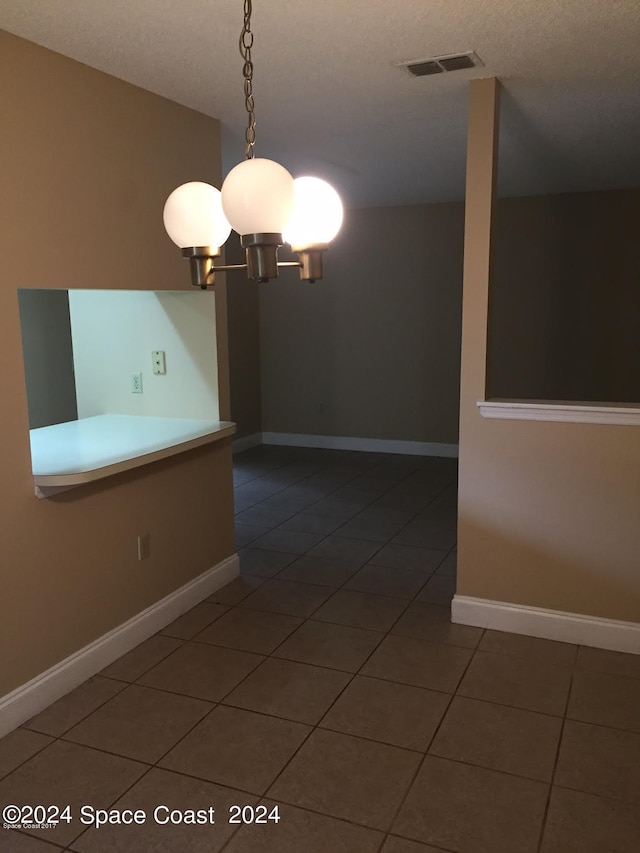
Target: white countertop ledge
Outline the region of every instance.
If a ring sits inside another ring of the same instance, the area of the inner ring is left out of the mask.
[[[610,403],[546,401],[490,400],[477,402],[481,414],[484,418],[530,420],[539,421],[622,425],[633,425],[640,426],[640,404],[628,404],[614,405]]]
[[[235,433],[235,423],[224,421],[106,414],[31,430],[30,435],[33,477],[38,497],[45,497],[62,489],[90,482],[166,458],[205,444],[221,440]]]

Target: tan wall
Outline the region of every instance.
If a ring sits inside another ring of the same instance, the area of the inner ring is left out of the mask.
[[[27,410],[18,315],[17,287],[177,289],[190,286],[184,262],[164,234],[161,217],[163,201],[173,187],[189,179],[219,180],[219,130],[217,122],[5,33],[0,33],[0,79],[12,82],[0,88],[0,180],[3,216],[0,231],[0,362],[3,366],[0,435],[3,451],[0,484],[0,556],[2,579],[0,602],[0,695],[7,693],[233,553],[231,465],[230,441],[205,448],[42,501],[35,499],[31,474]],[[136,536],[147,531],[151,534],[151,559],[137,562]]]
[[[460,345],[463,209],[461,204],[432,205],[347,211],[343,230],[325,256],[325,279],[313,285],[298,280],[297,274],[283,273],[278,281],[260,286],[260,300],[263,430],[267,431],[455,443],[457,438]]]
[[[492,99],[492,80],[472,82],[466,217],[461,386],[459,495],[458,594],[627,621],[640,621],[640,442],[637,428],[605,425],[486,420],[481,417],[475,402],[484,399],[491,212]]]

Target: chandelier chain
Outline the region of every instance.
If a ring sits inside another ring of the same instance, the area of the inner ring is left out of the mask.
[[[255,131],[256,122],[253,89],[253,64],[251,54],[254,37],[251,28],[252,0],[244,0],[244,22],[239,41],[239,50],[244,62],[243,67],[245,106],[248,116],[248,122],[245,134],[246,145],[245,150],[245,159],[254,159]]]

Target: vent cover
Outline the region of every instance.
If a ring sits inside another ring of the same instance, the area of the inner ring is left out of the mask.
[[[461,54],[456,54],[434,57],[427,59],[400,63],[400,66],[405,68],[413,76],[427,76],[441,73],[468,69],[484,65],[475,52],[469,51]]]

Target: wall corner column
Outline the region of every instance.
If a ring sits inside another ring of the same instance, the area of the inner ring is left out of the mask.
[[[459,472],[458,551],[459,578],[464,574],[465,564],[473,558],[466,548],[464,502],[466,478],[472,475],[472,461],[474,438],[481,417],[476,402],[485,399],[489,290],[490,281],[492,224],[496,190],[498,158],[500,84],[496,77],[471,81],[469,100],[465,213],[460,407],[459,442],[460,467]]]
[[[465,212],[461,380],[461,437],[469,415],[476,416],[476,401],[484,399],[485,394],[489,290],[490,276],[492,223],[495,199],[498,161],[500,82],[495,78],[473,80],[470,85],[469,102]]]

